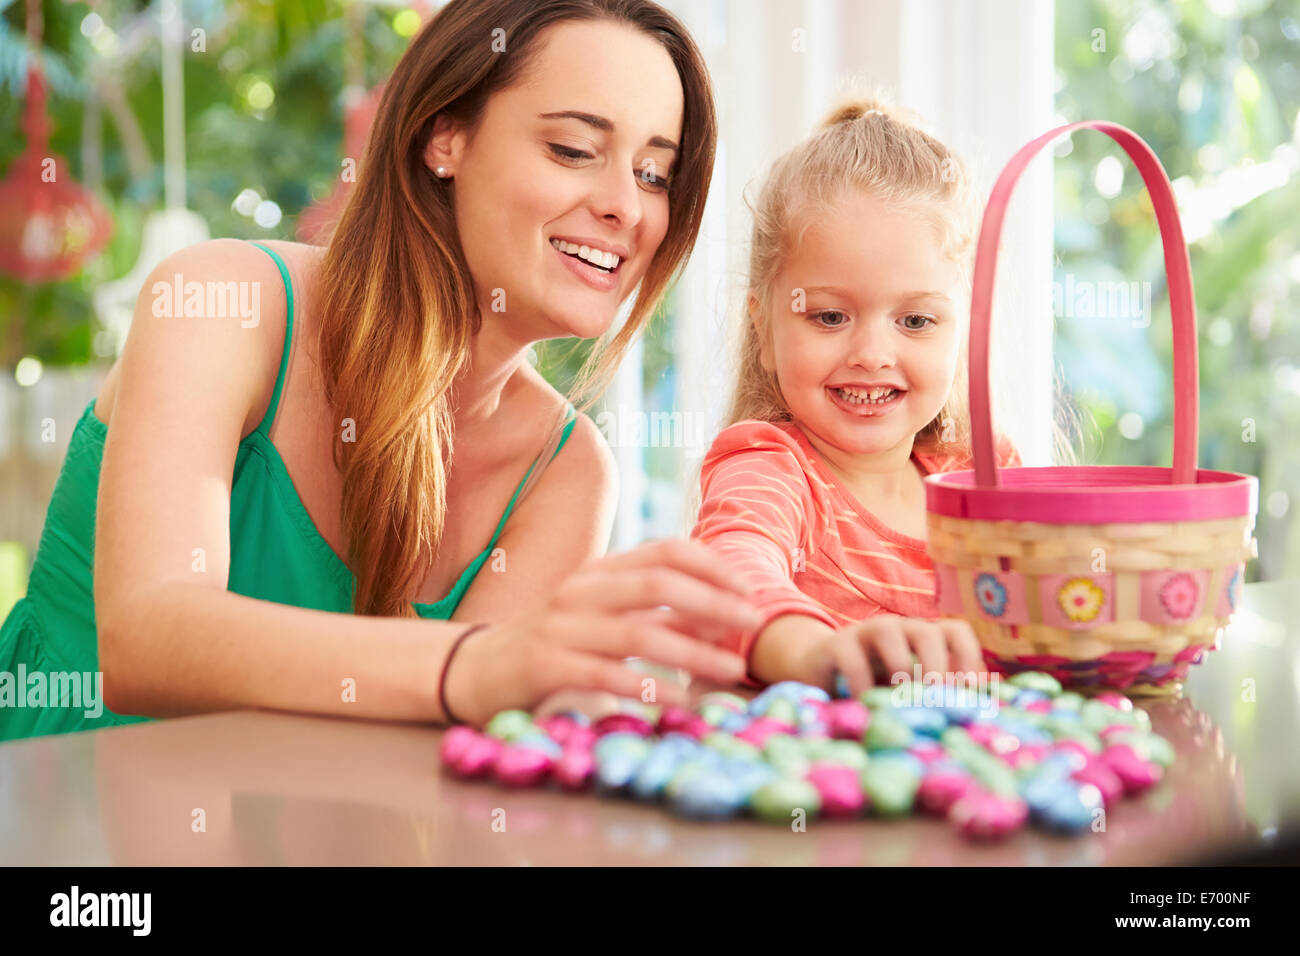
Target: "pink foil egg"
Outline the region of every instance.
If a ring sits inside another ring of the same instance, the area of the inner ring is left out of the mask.
[[[1113,691],[1104,691],[1096,695],[1095,699],[1116,709],[1128,712],[1133,711],[1133,705],[1131,699],[1126,696]]]
[[[441,762],[446,766],[451,767],[458,763],[465,751],[480,734],[474,728],[463,725],[457,725],[446,730],[442,736],[439,749]]]
[[[597,737],[616,732],[631,732],[643,737],[648,737],[653,733],[654,727],[650,722],[641,717],[626,713],[616,713],[607,715],[596,721],[593,727]]]
[[[552,769],[552,776],[562,789],[573,791],[585,788],[591,780],[595,765],[593,752],[589,749],[579,748],[567,748]]]
[[[870,712],[866,706],[859,701],[850,699],[833,701],[823,705],[824,719],[832,739],[861,740],[870,723]]]
[[[755,719],[742,730],[733,735],[737,739],[743,740],[760,748],[764,747],[768,738],[774,734],[780,733],[794,735],[796,729],[793,725],[774,718],[760,717]]]
[[[815,762],[804,777],[818,792],[821,798],[821,813],[829,817],[851,817],[861,815],[866,807],[866,797],[862,787],[859,771],[847,766]]]
[[[1024,825],[1028,817],[1027,803],[1017,797],[1002,797],[980,790],[975,790],[953,804],[948,815],[949,820],[957,826],[966,837],[974,839],[996,839],[1004,837]]]
[[[656,731],[660,736],[675,732],[683,732],[683,728],[690,724],[696,717],[690,710],[677,706],[666,706],[661,713],[656,726]]]
[[[1070,739],[1056,741],[1053,747],[1053,751],[1074,755],[1071,759],[1077,768],[1085,766],[1095,755],[1090,752],[1085,745],[1078,741]]]
[[[1047,713],[1052,709],[1052,701],[1048,699],[1033,701],[1024,706],[1024,710],[1028,712]]]
[[[579,725],[573,718],[562,714],[554,714],[534,721],[535,725],[557,743],[564,746],[573,732]]]
[[[1102,795],[1104,806],[1110,808],[1123,797],[1125,790],[1123,782],[1099,757],[1093,757],[1085,768],[1072,772],[1071,777],[1079,782],[1095,785]]]
[[[1034,765],[1041,761],[1050,749],[1047,744],[1022,744],[1019,748],[999,755],[1010,766],[1014,769],[1019,769],[1024,766]]]
[[[550,772],[555,762],[553,758],[542,750],[511,745],[503,747],[493,768],[496,779],[507,786],[520,787],[531,787],[543,783]]]
[[[460,777],[475,778],[486,776],[493,768],[504,745],[500,739],[483,734],[477,734],[474,739],[467,743],[452,768]]]
[[[1160,780],[1163,775],[1163,770],[1159,765],[1145,761],[1128,744],[1115,744],[1105,748],[1099,758],[1122,781],[1126,794],[1133,794],[1149,788]]]
[[[928,765],[947,758],[949,754],[940,742],[923,737],[918,737],[907,751],[920,760],[923,764]]]
[[[940,816],[947,815],[953,804],[978,788],[976,781],[966,772],[942,770],[926,774],[922,779],[916,795],[916,801],[925,812]]]
[[[589,750],[593,747],[598,736],[593,726],[589,725],[578,725],[572,729],[562,747],[566,749],[584,749]]]
[[[688,735],[698,740],[717,729],[697,714],[680,707],[671,706],[664,709],[656,727],[657,734],[663,736],[669,733],[679,733]]]

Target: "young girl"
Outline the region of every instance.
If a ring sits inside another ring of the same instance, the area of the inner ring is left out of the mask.
[[[757,201],[753,234],[745,330],[729,426],[718,435],[701,465],[701,507],[691,537],[710,546],[753,588],[763,622],[757,629],[732,632],[729,644],[748,660],[748,681],[799,680],[832,689],[837,671],[855,694],[880,677],[920,669],[944,674],[982,670],[980,647],[968,623],[937,618],[934,569],[926,553],[925,474],[971,467],[965,356],[968,287],[980,212],[964,165],[946,146],[874,100],[842,105],[813,136],[776,161]],[[1010,441],[999,438],[999,465],[1022,464]]]

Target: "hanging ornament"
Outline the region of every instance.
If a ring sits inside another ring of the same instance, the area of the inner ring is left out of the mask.
[[[364,85],[364,7],[360,0],[353,0],[347,7],[348,38],[345,50],[347,80],[342,96],[344,103],[344,156],[341,173],[336,187],[329,196],[312,204],[299,215],[296,232],[299,241],[310,244],[326,244],[354,186],[360,160],[364,152],[383,92],[383,83],[365,92]],[[411,6],[419,16],[422,28],[431,15],[429,3],[418,0]]]
[[[70,277],[99,252],[112,235],[112,221],[102,204],[70,175],[66,159],[50,153],[48,143],[52,125],[46,107],[47,88],[40,62],[42,22],[38,0],[28,0],[27,23],[29,58],[24,119],[26,146],[0,184],[0,272],[31,282],[53,281]]]
[[[344,133],[344,158],[338,184],[328,197],[312,204],[299,215],[296,232],[299,241],[310,244],[326,244],[335,223],[342,213],[355,182],[358,164],[367,143],[382,94],[382,84],[367,93],[363,93],[345,108]]]

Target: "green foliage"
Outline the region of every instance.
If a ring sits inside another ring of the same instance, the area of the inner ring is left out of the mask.
[[[342,104],[347,34],[343,0],[294,0],[288,2],[185,0],[184,73],[187,204],[208,222],[212,236],[292,240],[298,213],[335,187],[342,157]],[[45,0],[42,57],[50,84],[51,150],[67,159],[72,176],[85,183],[82,152],[84,103],[95,64],[106,67],[122,89],[148,150],[148,172],[142,177],[132,176],[120,132],[109,109],[103,111],[101,198],[114,221],[114,235],[106,251],[72,279],[28,288],[13,278],[0,277],[0,362],[10,369],[22,355],[34,355],[47,364],[79,364],[95,360],[94,335],[100,329],[90,298],[96,284],[128,273],[139,253],[142,221],[163,203],[163,101],[156,4],[145,7],[129,0],[107,0],[95,8],[115,38],[116,52],[103,52],[81,30],[89,9],[83,4]],[[6,171],[26,144],[21,131],[26,80],[25,3],[0,2],[0,163]],[[392,29],[393,10],[364,4],[364,79],[368,86],[388,76],[408,41]],[[284,216],[276,226],[266,229],[231,208],[235,195],[249,187],[278,205]],[[262,79],[276,94],[270,107],[257,111],[248,102],[249,87]],[[194,29],[203,29],[205,50],[195,51]]]
[[[1190,254],[1198,313],[1200,388],[1200,467],[1252,473],[1261,480],[1259,535],[1261,554],[1251,578],[1300,574],[1300,551],[1284,501],[1300,507],[1300,397],[1300,324],[1287,304],[1300,277],[1300,140],[1295,131],[1300,98],[1300,4],[1293,0],[1235,0],[1234,4],[1145,0],[1073,0],[1056,4],[1057,110],[1063,120],[1106,119],[1131,127],[1153,147],[1178,189],[1182,219],[1191,239]],[[1057,280],[1150,282],[1154,307],[1148,329],[1135,330],[1129,318],[1057,318],[1057,356],[1075,390],[1074,399],[1095,421],[1103,442],[1094,463],[1168,466],[1172,447],[1172,346],[1160,243],[1146,190],[1122,150],[1105,135],[1087,132],[1073,135],[1068,153],[1056,159]],[[1110,198],[1098,191],[1096,172],[1104,157],[1116,157],[1123,163],[1123,188]],[[1290,169],[1285,179],[1253,198],[1237,194],[1237,183],[1253,176],[1261,183],[1276,168]],[[1130,412],[1142,416],[1142,432],[1134,439],[1122,437],[1119,422]],[[1226,204],[1204,230],[1197,219],[1208,198]],[[1238,11],[1239,17],[1222,16],[1227,5]]]

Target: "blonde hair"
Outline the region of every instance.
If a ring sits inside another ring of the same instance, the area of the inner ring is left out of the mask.
[[[922,129],[916,118],[877,97],[851,100],[832,110],[812,135],[779,158],[773,165],[752,209],[753,221],[747,296],[757,300],[757,316],[747,315],[741,341],[735,389],[724,427],[748,419],[776,422],[791,420],[774,371],[764,369],[760,356],[774,300],[773,284],[782,262],[798,244],[808,228],[852,191],[865,192],[893,207],[912,208],[930,220],[938,231],[942,253],[960,265],[968,289],[981,210],[967,167],[953,151]],[[964,334],[954,384],[942,409],[916,436],[915,449],[921,452],[970,453],[970,432],[967,389],[966,338]]]

